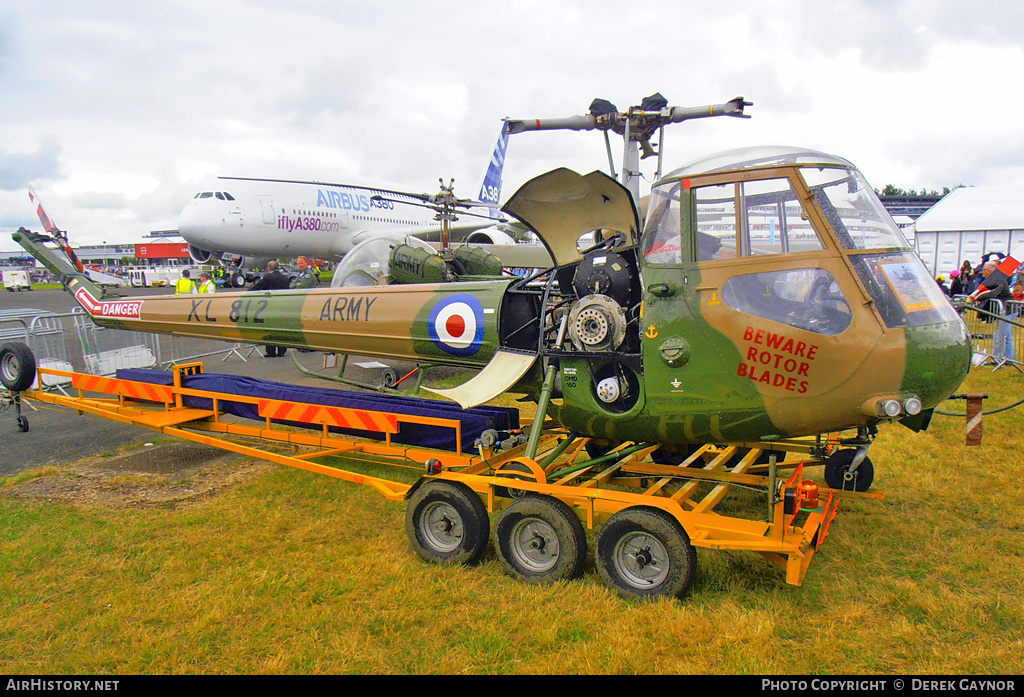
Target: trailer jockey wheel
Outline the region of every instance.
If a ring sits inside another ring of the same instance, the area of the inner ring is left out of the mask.
[[[0,383],[12,392],[21,392],[30,388],[35,379],[36,367],[34,356],[28,346],[22,343],[10,342],[0,346]]]
[[[849,472],[858,450],[854,449],[837,450],[826,460],[825,465],[824,477],[828,486],[833,489],[862,492],[867,491],[873,482],[874,473],[872,461],[865,456],[855,471]]]
[[[618,512],[604,524],[596,540],[596,563],[598,572],[605,584],[614,589],[623,597],[684,597],[694,580],[697,564],[696,553],[681,525],[668,513],[654,508],[634,507]]]
[[[29,423],[26,417],[22,416],[17,416],[17,423],[19,431],[24,433],[29,431]]]
[[[577,578],[582,574],[586,553],[586,538],[583,525],[570,507],[558,499],[547,496],[529,495],[514,502],[504,510],[498,520],[495,531],[496,549],[503,567],[510,576],[522,581],[539,584],[552,583],[559,580]]]
[[[406,510],[406,530],[411,544],[419,556],[428,562],[446,565],[472,564],[479,560],[489,543],[490,523],[486,509],[478,496],[467,486],[460,483],[434,480],[425,484],[412,495]]]
[[[397,371],[391,367],[382,369],[381,378],[381,383],[384,388],[392,388],[397,384],[399,377]]]

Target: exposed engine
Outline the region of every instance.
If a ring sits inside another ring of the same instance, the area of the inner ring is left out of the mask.
[[[627,321],[624,310],[612,297],[600,294],[593,294],[582,298],[573,305],[568,317],[568,332],[573,344],[581,351],[609,351],[617,349],[624,339]]]
[[[584,399],[608,412],[623,413],[635,407],[640,396],[640,339],[637,324],[639,320],[640,283],[633,249],[611,250],[617,240],[607,239],[586,253],[577,264],[540,273],[537,278],[523,280],[507,293],[501,316],[501,340],[504,347],[522,350],[540,350],[551,361],[557,360],[568,382],[560,382],[556,391],[569,403]]]

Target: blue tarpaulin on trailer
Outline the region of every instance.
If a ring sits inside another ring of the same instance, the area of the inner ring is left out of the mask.
[[[462,422],[462,450],[472,450],[474,442],[484,430],[491,429],[501,431],[519,429],[519,413],[515,408],[482,406],[464,410],[455,403],[436,400],[292,385],[242,376],[216,374],[183,375],[182,386],[189,389],[259,398],[437,418],[456,419]],[[456,451],[456,436],[454,428],[402,423],[392,442],[451,451]],[[123,369],[117,371],[116,378],[162,385],[174,385],[172,372],[147,369]],[[256,405],[219,399],[218,405],[222,411],[244,418],[262,421]],[[335,427],[330,427],[331,432],[374,439],[383,439],[382,433]],[[212,409],[212,398],[183,397],[185,406],[202,409]],[[322,429],[321,425],[279,420],[273,420],[277,423],[308,428]]]

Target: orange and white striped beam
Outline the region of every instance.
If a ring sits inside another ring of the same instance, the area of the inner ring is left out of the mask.
[[[330,406],[262,399],[258,403],[258,412],[261,417],[279,420],[309,423],[383,433],[398,434],[398,420],[396,415],[387,413]]]

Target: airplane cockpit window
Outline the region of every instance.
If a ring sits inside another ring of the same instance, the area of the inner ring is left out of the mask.
[[[215,192],[215,197],[220,200],[225,200],[223,193],[219,192]]]
[[[804,167],[800,170],[809,188],[814,192],[815,198],[844,249],[870,249],[887,248],[910,249],[910,245],[859,171],[852,169]]]
[[[234,201],[235,199],[231,194],[227,192],[223,192],[225,199],[230,201]]]
[[[734,276],[726,281],[722,290],[722,297],[725,304],[734,310],[818,334],[831,336],[845,331],[852,322],[852,314],[850,306],[832,275],[826,270],[815,268],[802,268]]]
[[[204,199],[213,197],[213,192],[203,192],[198,195],[199,198]]]

